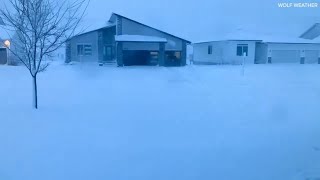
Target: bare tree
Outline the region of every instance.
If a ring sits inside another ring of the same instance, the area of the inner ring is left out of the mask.
[[[37,78],[38,73],[45,71],[49,64],[46,60],[54,55],[52,54],[58,49],[71,37],[75,35],[81,20],[84,15],[90,1],[91,0],[8,0],[8,3],[4,7],[0,9],[0,16],[4,22],[8,30],[16,32],[11,44],[14,48],[14,50],[10,50],[13,55],[29,70],[33,80],[33,90],[34,94],[33,98],[34,102],[34,107],[38,109],[38,101]]]

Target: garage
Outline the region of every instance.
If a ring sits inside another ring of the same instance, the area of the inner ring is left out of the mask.
[[[272,63],[300,63],[300,51],[296,50],[273,50],[272,53]]]
[[[317,64],[318,62],[319,55],[319,51],[315,50],[308,50],[306,51],[305,52],[305,63],[308,64]]]
[[[0,64],[6,64],[7,62],[7,55],[6,48],[0,48]]]
[[[129,51],[131,50],[127,50],[123,51],[123,64],[126,66],[144,65],[148,66],[157,65],[158,63],[158,58],[159,52],[157,51],[151,51],[139,50],[135,50]]]
[[[318,60],[320,55],[320,43],[309,43],[302,41],[304,42],[298,43],[283,43],[269,42],[267,43],[268,47],[268,58],[271,58],[271,63],[288,63],[309,64],[318,64]]]

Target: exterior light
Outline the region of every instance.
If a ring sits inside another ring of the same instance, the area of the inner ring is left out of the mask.
[[[8,48],[10,48],[11,42],[8,40],[7,39],[4,43],[4,45]]]

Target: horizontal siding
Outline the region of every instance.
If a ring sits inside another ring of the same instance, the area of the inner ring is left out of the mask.
[[[183,40],[159,31],[152,28],[150,28],[135,22],[127,19],[126,18],[122,18],[122,34],[127,35],[138,35],[151,36],[155,36],[165,38],[168,40],[165,47],[166,50],[175,50],[180,51],[182,50]]]
[[[237,45],[240,44],[248,44],[249,48],[249,53],[247,57],[246,58],[246,63],[249,64],[253,64],[255,61],[255,59],[256,43],[251,41],[219,41],[215,42],[212,42],[196,44],[193,45],[194,54],[194,58],[193,59],[196,65],[197,63],[206,64],[204,63],[211,64],[242,64],[243,60],[243,56],[237,56]],[[208,54],[208,46],[211,45],[212,47],[212,54]]]
[[[92,32],[78,36],[72,38],[70,42],[71,54],[71,61],[75,61],[94,62],[98,62],[99,57],[98,56],[98,31],[93,31],[95,32]],[[88,44],[92,45],[92,56],[86,56],[78,57],[77,52],[77,45],[79,44]]]

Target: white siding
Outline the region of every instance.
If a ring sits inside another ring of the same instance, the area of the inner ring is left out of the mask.
[[[227,41],[225,45],[224,55],[223,64],[242,64],[243,58],[242,56],[237,56],[237,45],[240,44],[248,44],[248,55],[246,58],[245,63],[248,64],[254,64],[255,60],[256,42],[254,41]]]
[[[300,59],[301,57],[305,57],[306,58],[305,63],[315,63],[318,61],[316,56],[320,50],[320,45],[318,44],[298,44],[278,43],[268,43],[268,50],[269,54],[272,58],[272,63],[300,63]]]
[[[209,64],[220,64],[222,63],[223,53],[223,43],[225,42],[211,42],[207,43],[195,44],[193,46],[193,58],[194,62],[198,63]],[[208,54],[208,47],[211,46],[212,46],[212,54]]]
[[[249,64],[254,64],[255,60],[256,42],[254,41],[218,41],[216,42],[212,42],[195,44],[193,45],[194,53],[194,62],[196,63],[211,64],[242,64],[243,58],[242,56],[237,56],[237,45],[240,44],[248,44],[248,55],[246,58],[246,63]],[[211,45],[213,50],[213,54],[208,54],[208,46]]]
[[[296,50],[273,50],[272,53],[272,63],[300,63],[300,51]]]
[[[317,64],[318,62],[320,51],[314,50],[309,50],[305,51],[305,63],[308,64]]]

